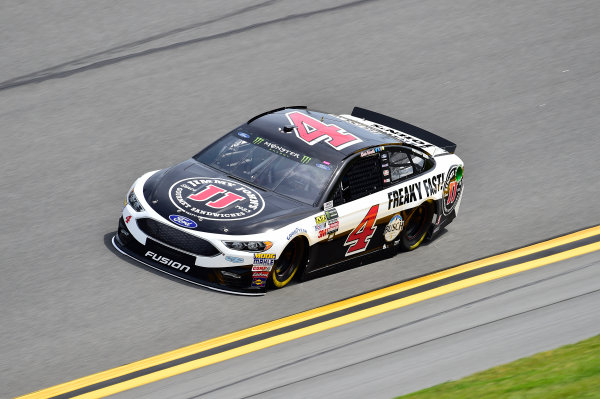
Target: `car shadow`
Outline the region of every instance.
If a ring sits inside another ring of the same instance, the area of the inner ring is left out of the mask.
[[[378,251],[372,254],[368,254],[339,264],[325,268],[325,269],[314,272],[309,276],[304,276],[304,281],[308,281],[313,279],[335,274],[348,270],[360,267],[395,257],[396,256],[402,256],[403,251],[396,249],[393,250],[390,249]],[[445,227],[440,230],[432,240],[428,240],[422,243],[418,248],[426,247],[442,236],[448,231]],[[399,281],[392,282],[389,282],[385,285],[391,285],[401,282]],[[411,279],[414,278],[422,277],[422,275],[411,277]]]

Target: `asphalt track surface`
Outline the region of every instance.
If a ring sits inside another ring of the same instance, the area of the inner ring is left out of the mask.
[[[597,151],[599,147],[600,57],[599,2],[590,1],[479,2],[475,1],[328,1],[305,3],[275,0],[212,2],[105,1],[88,4],[73,1],[3,2],[0,8],[0,120],[2,140],[0,208],[1,234],[0,398],[23,394],[347,297],[405,279],[598,223],[600,219]],[[440,238],[419,250],[285,288],[259,298],[236,297],[206,290],[154,273],[115,254],[110,244],[127,187],[143,172],[168,166],[191,156],[208,143],[255,114],[284,105],[304,104],[333,113],[349,113],[355,104],[397,117],[454,140],[465,163],[466,190],[459,217]],[[526,331],[544,349],[582,338],[531,327],[548,315],[530,311],[513,320],[515,331]],[[505,361],[477,362],[485,353],[471,347],[472,334],[437,342],[452,354],[462,353],[465,372]],[[587,278],[563,283],[555,296],[574,297],[598,278],[598,266],[586,268]],[[590,307],[575,300],[562,302],[557,312],[576,315],[596,327]],[[432,367],[420,381],[423,387],[451,377]],[[426,352],[412,353],[425,369],[439,348],[434,344]],[[258,353],[256,358],[271,364],[280,361],[279,351]],[[469,312],[453,322],[474,325],[484,316]],[[492,318],[502,318],[501,298],[496,306],[480,309]],[[547,295],[544,291],[527,290],[526,300]],[[428,310],[415,306],[415,316]],[[529,350],[527,341],[516,343]]]
[[[271,398],[349,398],[391,398],[450,380],[454,380],[487,368],[568,343],[573,343],[598,333],[600,322],[600,255],[596,253],[469,288],[407,307],[385,313],[249,354],[120,393],[117,398]]]

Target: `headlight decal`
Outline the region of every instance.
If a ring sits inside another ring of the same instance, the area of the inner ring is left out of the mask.
[[[136,212],[140,212],[144,211],[144,209],[134,192],[132,189],[128,196],[128,202],[131,206]]]
[[[269,241],[223,241],[223,244],[227,247],[234,250],[252,252],[263,252],[268,250],[272,247],[273,243]]]

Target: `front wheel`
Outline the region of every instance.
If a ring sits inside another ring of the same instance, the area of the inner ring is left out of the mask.
[[[433,212],[433,206],[427,202],[418,207],[401,212],[404,220],[404,228],[400,235],[400,248],[406,251],[410,251],[416,249],[422,242],[426,236],[432,222]]]
[[[271,282],[274,287],[281,288],[287,285],[295,276],[302,265],[303,264],[306,250],[306,245],[304,240],[300,239],[293,239],[284,250],[279,258],[275,263],[273,272],[271,274]]]

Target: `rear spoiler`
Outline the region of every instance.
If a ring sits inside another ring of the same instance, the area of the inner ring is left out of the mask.
[[[363,119],[395,129],[421,139],[441,148],[450,153],[454,153],[456,149],[456,144],[437,135],[415,126],[379,113],[358,107],[354,107],[351,116]]]

